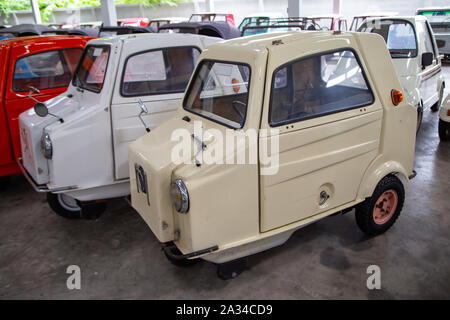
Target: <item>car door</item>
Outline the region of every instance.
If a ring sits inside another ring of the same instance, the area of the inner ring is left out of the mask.
[[[285,52],[281,46],[270,52],[271,62],[268,67],[266,92],[263,118],[261,128],[278,132],[268,131],[268,135],[260,133],[260,230],[264,232],[295,222],[343,205],[356,199],[359,184],[366,169],[378,154],[382,121],[382,107],[370,85],[370,80],[364,72],[364,65],[354,50],[346,48],[339,49],[334,52],[320,52],[299,60],[293,52]],[[271,166],[278,161],[278,169],[267,170],[269,161]],[[273,142],[273,138],[278,138],[278,149]],[[282,65],[278,61],[292,61]],[[328,47],[334,47],[331,40]]]
[[[21,113],[33,107],[36,102],[35,99],[42,102],[54,97],[64,92],[67,88],[72,78],[75,69],[83,51],[81,48],[72,48],[53,50],[49,50],[23,54],[23,48],[13,47],[11,50],[11,56],[8,68],[8,77],[6,93],[5,109],[14,153],[12,161],[21,156],[21,152],[18,119]],[[30,91],[33,98],[27,97]]]
[[[422,97],[423,102],[423,106],[426,108],[431,107],[438,99],[438,85],[437,85],[439,74],[441,68],[436,48],[434,47],[434,43],[430,28],[426,21],[418,21],[416,25],[417,34],[420,52],[421,54],[429,52],[433,53],[433,60],[432,64],[422,69],[420,73],[420,89]]]
[[[115,180],[125,179],[129,178],[128,159],[128,144],[146,133],[145,127],[139,118],[141,110],[138,102],[140,98],[149,111],[142,116],[145,123],[151,130],[172,114],[177,108],[183,96],[186,87],[197,61],[200,51],[197,46],[193,46],[191,41],[191,45],[176,47],[162,47],[158,49],[147,50],[148,44],[142,44],[142,48],[125,48],[119,65],[123,66],[123,70],[118,72],[114,100],[111,108],[115,170]]]

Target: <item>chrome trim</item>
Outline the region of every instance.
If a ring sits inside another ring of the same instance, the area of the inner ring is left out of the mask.
[[[39,193],[58,192],[77,189],[79,188],[77,186],[73,186],[54,188],[49,188],[45,185],[38,185],[29,174],[25,168],[22,163],[23,159],[19,157],[16,161],[18,165],[24,176],[29,183],[35,191]]]

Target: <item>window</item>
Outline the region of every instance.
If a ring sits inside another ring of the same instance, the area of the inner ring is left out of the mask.
[[[124,69],[121,92],[122,96],[137,96],[169,93],[184,92],[195,66],[200,53],[198,49],[190,47],[182,47],[178,48],[170,48],[136,54],[128,58]]]
[[[13,80],[13,90],[18,92],[29,91],[28,87],[31,86],[40,90],[64,87],[68,86],[72,77],[73,73],[82,53],[82,49],[76,48],[57,50],[48,51],[27,56],[17,60],[15,64]]]
[[[374,20],[366,22],[360,27],[359,32],[366,32],[380,34],[385,40],[388,48],[393,59],[394,58],[408,58],[417,56],[417,47],[414,29],[411,23],[405,20],[391,20],[384,19],[380,20]]]
[[[269,113],[269,121],[271,126],[275,126],[312,118],[372,104],[374,100],[372,93],[368,86],[361,68],[357,59],[352,51],[346,50],[322,55],[317,55],[292,62],[275,70],[272,81],[271,98]]]
[[[250,70],[249,66],[238,63],[203,60],[198,67],[193,80],[184,99],[183,105],[186,110],[233,128],[237,129],[243,127],[247,111],[247,107],[249,92]]]
[[[79,64],[73,81],[73,85],[91,91],[96,92],[100,92],[103,86],[104,80],[109,58],[110,48],[109,46],[88,46],[85,50],[83,57]]]

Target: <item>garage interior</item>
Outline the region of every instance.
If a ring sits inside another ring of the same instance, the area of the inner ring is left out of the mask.
[[[298,230],[284,245],[250,256],[248,269],[233,280],[225,281],[218,278],[214,264],[203,261],[182,269],[168,262],[157,239],[141,217],[124,198],[109,201],[107,209],[98,220],[66,220],[56,215],[49,207],[44,194],[36,193],[21,174],[1,179],[0,194],[0,299],[249,299],[450,299],[450,293],[450,143],[439,140],[438,132],[438,113],[427,110],[423,115],[423,120],[416,139],[414,167],[418,175],[406,185],[406,197],[400,217],[390,231],[375,237],[367,237],[356,226],[353,210],[343,215],[333,215]],[[82,274],[81,290],[68,290],[66,283],[68,275],[66,271],[69,265],[79,265]],[[371,265],[378,265],[381,270],[381,290],[368,290],[366,283],[368,277],[367,268]],[[445,5],[444,1],[407,1],[393,0],[394,6],[408,4],[406,14],[412,15],[417,7]],[[290,1],[302,15],[304,8],[312,11],[311,0]],[[450,63],[444,62],[442,68],[445,79],[450,81]],[[328,0],[325,9],[321,8],[322,0],[315,9],[318,13],[333,7],[333,0]],[[341,11],[343,15],[347,0],[340,0]],[[444,96],[450,93],[450,86],[446,86]],[[222,5],[224,1],[217,1],[215,9]],[[369,1],[371,9],[375,1]],[[283,7],[278,11],[285,11],[288,7]]]

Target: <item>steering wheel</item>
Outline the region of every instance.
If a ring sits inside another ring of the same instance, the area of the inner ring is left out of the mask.
[[[240,119],[244,119],[245,116],[244,113],[239,110],[237,106],[242,107],[245,109],[247,106],[246,104],[240,101],[236,100],[232,102],[232,107],[235,112],[242,118]]]

